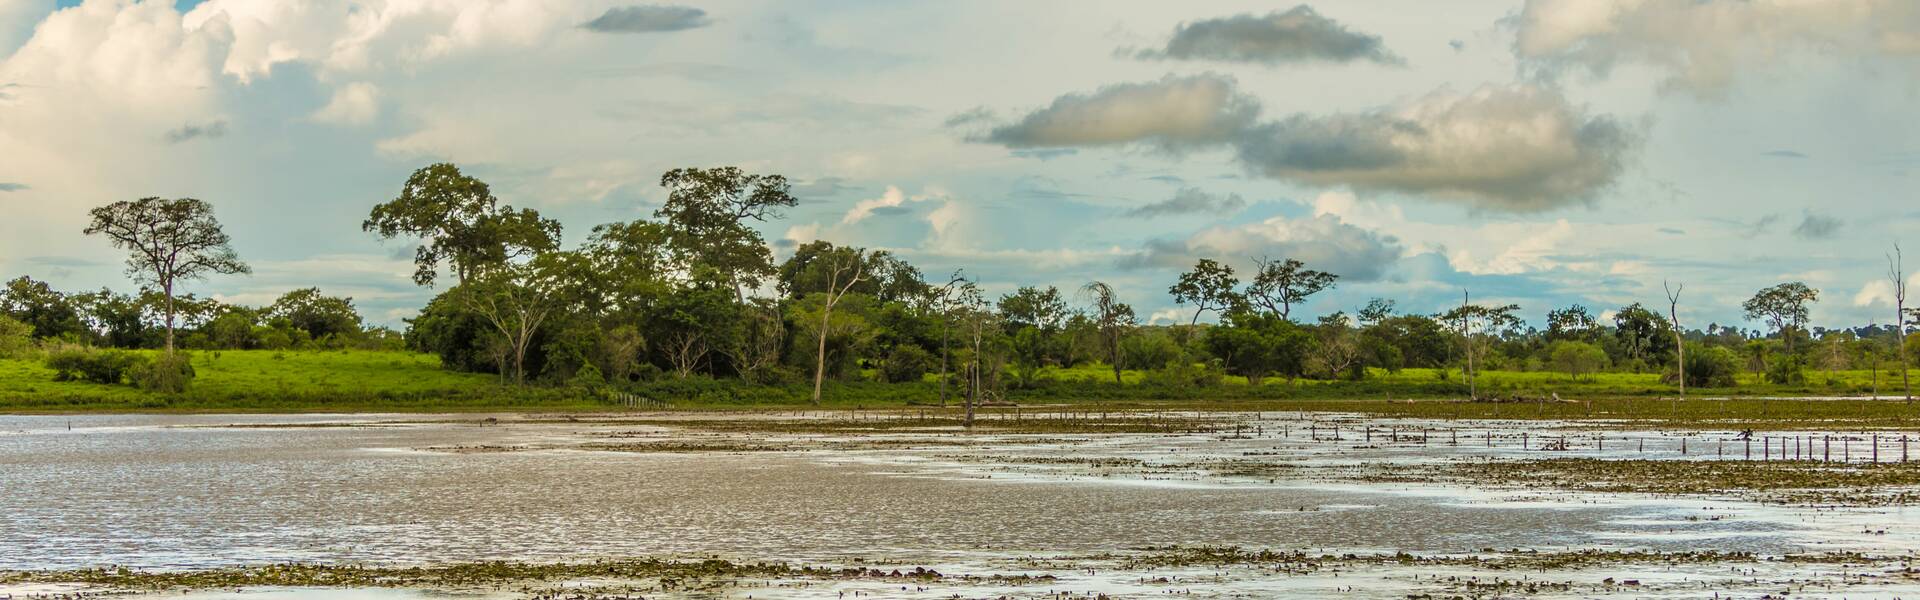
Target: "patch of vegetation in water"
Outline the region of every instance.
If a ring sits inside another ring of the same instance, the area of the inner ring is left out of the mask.
[[[1426,466],[1384,467],[1356,476],[1363,481],[1405,483],[1454,483],[1560,489],[1585,492],[1726,495],[1784,504],[1905,505],[1920,503],[1920,463],[1834,463],[1804,460],[1782,461],[1726,460],[1615,460],[1584,458],[1563,458],[1542,460],[1463,462],[1438,467]]]
[[[922,567],[900,568],[802,566],[776,562],[744,563],[718,559],[683,561],[653,559],[635,559],[575,563],[541,564],[510,562],[483,562],[424,567],[385,567],[350,565],[286,564],[198,571],[149,571],[115,568],[56,571],[0,571],[0,584],[84,584],[119,590],[176,590],[269,587],[366,588],[477,588],[560,580],[647,581],[651,590],[707,590],[740,579],[790,579],[979,582],[1010,584],[1035,584],[1053,581],[1050,575],[949,575]]]
[[[1513,570],[1562,570],[1606,566],[1642,564],[1702,564],[1780,562],[1860,565],[1903,562],[1906,557],[1881,557],[1849,552],[1800,554],[1769,557],[1747,552],[1709,551],[1663,552],[1659,551],[1594,549],[1551,552],[1522,549],[1497,550],[1489,547],[1476,554],[1419,555],[1410,553],[1336,554],[1316,554],[1300,551],[1243,548],[1232,546],[1168,546],[1140,548],[1131,553],[1098,555],[1089,559],[1115,561],[1127,568],[1167,568],[1209,566],[1248,565],[1293,572],[1307,572],[1320,569],[1372,565],[1446,567],[1462,567],[1496,571]]]

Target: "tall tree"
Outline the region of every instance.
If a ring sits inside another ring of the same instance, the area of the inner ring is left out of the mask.
[[[1135,324],[1136,317],[1132,307],[1118,301],[1115,291],[1105,282],[1093,281],[1082,287],[1082,294],[1088,298],[1091,313],[1101,337],[1108,362],[1112,366],[1116,383],[1123,383],[1120,346],[1122,339]]]
[[[421,245],[416,248],[414,283],[431,287],[443,262],[450,265],[458,282],[465,282],[490,266],[501,265],[558,248],[561,225],[531,209],[518,210],[500,203],[483,181],[466,175],[451,163],[436,163],[413,172],[395,199],[375,206],[361,228],[384,239],[406,236],[420,239]]]
[[[1522,324],[1516,314],[1521,307],[1512,304],[1492,307],[1472,304],[1469,292],[1463,290],[1463,302],[1461,306],[1437,317],[1441,321],[1454,324],[1465,348],[1465,374],[1469,385],[1470,399],[1477,399],[1477,380],[1475,335],[1488,331],[1512,332]]]
[[[175,348],[176,287],[179,283],[201,279],[211,274],[243,274],[252,272],[230,246],[230,239],[214,216],[211,205],[194,198],[167,199],[150,197],[132,201],[123,201],[92,209],[92,223],[84,229],[85,235],[105,235],[115,247],[128,251],[128,273],[138,282],[158,286],[165,298],[164,311],[166,328],[165,349],[170,355]]]
[[[1750,320],[1761,320],[1769,324],[1780,334],[1784,341],[1788,370],[1798,372],[1798,358],[1794,351],[1794,333],[1800,330],[1809,318],[1809,305],[1818,301],[1818,290],[1813,289],[1800,282],[1788,282],[1761,290],[1743,304],[1746,318]]]
[[[827,340],[831,330],[831,319],[833,309],[855,285],[862,281],[865,275],[865,250],[857,250],[850,256],[842,256],[837,258],[831,268],[827,287],[824,293],[821,314],[821,322],[817,338],[816,369],[812,399],[812,403],[816,405],[820,404],[825,373]]]
[[[1338,276],[1331,273],[1306,268],[1301,261],[1289,258],[1282,261],[1260,259],[1258,272],[1247,288],[1246,295],[1249,300],[1259,304],[1283,319],[1291,320],[1290,310],[1293,305],[1302,302],[1312,295],[1334,287]]]
[[[733,286],[738,300],[745,303],[745,287],[754,287],[775,272],[771,253],[762,235],[749,224],[780,218],[782,209],[798,205],[784,176],[747,174],[737,167],[710,168],[685,168],[670,170],[662,176],[661,186],[668,190],[668,198],[654,215],[667,224],[675,250],[690,268],[713,271],[714,277]]]
[[[1235,291],[1239,284],[1231,267],[1206,258],[1198,260],[1192,269],[1182,274],[1178,280],[1168,291],[1178,305],[1193,305],[1196,311],[1190,321],[1190,326],[1197,324],[1197,319],[1207,311],[1224,311],[1242,300]]]
[[[1906,360],[1906,333],[1907,313],[1904,303],[1908,287],[1903,268],[1903,257],[1900,246],[1896,243],[1888,257],[1888,278],[1893,286],[1896,311],[1895,326],[1898,338],[1897,349],[1900,361],[1903,389],[1906,402],[1911,403],[1913,399]]]

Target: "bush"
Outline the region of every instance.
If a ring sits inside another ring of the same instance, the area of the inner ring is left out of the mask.
[[[1717,346],[1708,346],[1695,351],[1687,352],[1685,358],[1686,383],[1690,386],[1701,387],[1732,387],[1736,385],[1736,374],[1739,370],[1740,358],[1732,351],[1726,348]]]
[[[1800,385],[1806,383],[1801,361],[1797,356],[1787,356],[1773,361],[1767,368],[1766,378],[1770,383],[1792,385]]]
[[[185,392],[196,375],[190,355],[183,351],[171,354],[163,354],[151,361],[143,361],[129,369],[128,376],[131,382],[143,390],[151,392],[176,394]]]
[[[13,359],[26,357],[33,349],[34,345],[32,335],[34,327],[0,314],[0,359]]]
[[[1128,336],[1122,340],[1120,349],[1122,368],[1134,370],[1149,370],[1160,369],[1176,362],[1182,362],[1183,350],[1169,335],[1157,332]]]
[[[592,389],[598,388],[607,382],[599,368],[589,361],[578,368],[568,382],[568,386]]]
[[[884,381],[891,383],[904,383],[921,381],[930,369],[932,361],[931,355],[917,345],[909,344],[899,344],[887,356],[882,366],[881,373]]]
[[[51,351],[45,360],[45,365],[56,372],[55,381],[83,381],[112,385],[125,382],[129,372],[148,363],[147,359],[137,354],[120,350],[98,350],[86,347],[67,347]]]
[[[1220,385],[1224,377],[1223,371],[1217,365],[1187,363],[1183,361],[1174,361],[1161,368],[1146,372],[1143,380],[1146,385],[1175,389],[1212,388]]]

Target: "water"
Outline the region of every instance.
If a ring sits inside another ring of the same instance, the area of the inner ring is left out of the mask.
[[[1436,461],[1467,453],[1512,453],[1520,449],[1380,443],[1358,448],[1295,439],[1146,435],[990,436],[981,445],[954,445],[951,433],[925,434],[943,444],[844,450],[825,447],[848,436],[728,434],[731,439],[780,439],[808,449],[789,452],[632,453],[582,450],[615,434],[675,438],[693,434],[619,424],[563,423],[484,427],[415,416],[210,416],[0,417],[0,570],[68,569],[114,565],[148,569],[201,569],[280,562],[424,565],[485,560],[553,562],[625,557],[718,557],[836,565],[862,558],[986,573],[1010,572],[1017,558],[1078,556],[1170,545],[1217,545],[1364,553],[1473,554],[1489,548],[1569,549],[1740,550],[1771,554],[1842,549],[1901,552],[1920,547],[1914,515],[1902,509],[1815,510],[1768,507],[1726,500],[1508,492],[1412,485],[1376,485],[1214,475],[1179,465],[1248,458],[1311,465],[1383,461]],[[1169,467],[1136,469],[1046,463],[1055,458],[1121,457]],[[1138,572],[1080,578],[1082,585],[1118,593],[1138,587]],[[423,598],[417,590],[360,590],[360,598]],[[248,598],[311,597],[311,590],[257,590]],[[1243,592],[1281,584],[1257,578],[1220,584]],[[435,448],[499,446],[531,448],[513,452],[449,452]],[[1388,572],[1380,582],[1383,596],[1406,585]],[[1862,526],[1887,528],[1887,535],[1862,538]],[[351,421],[353,427],[285,427]],[[238,422],[272,427],[221,427]]]

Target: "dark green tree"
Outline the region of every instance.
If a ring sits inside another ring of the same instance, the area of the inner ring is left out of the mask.
[[[422,242],[415,250],[415,284],[432,286],[443,263],[450,266],[459,284],[490,267],[520,260],[558,248],[561,227],[557,221],[546,219],[530,208],[518,210],[500,203],[486,183],[464,174],[454,164],[436,163],[413,172],[396,198],[373,208],[361,228],[384,239],[409,236]]]
[[[1322,291],[1333,288],[1338,278],[1335,274],[1306,268],[1301,261],[1289,258],[1282,261],[1260,259],[1258,272],[1248,287],[1245,294],[1247,300],[1267,309],[1270,313],[1289,320],[1291,307]]]
[[[1167,290],[1176,303],[1183,306],[1190,305],[1196,309],[1194,315],[1190,320],[1190,326],[1197,324],[1198,318],[1207,311],[1226,311],[1245,300],[1235,291],[1239,284],[1232,268],[1210,259],[1203,258],[1198,260],[1194,267],[1181,275],[1179,280]]]
[[[668,228],[673,247],[683,262],[692,268],[712,271],[715,278],[735,288],[737,301],[745,302],[744,288],[758,286],[761,281],[775,272],[771,253],[762,236],[750,223],[781,218],[783,209],[795,206],[798,200],[790,194],[790,185],[784,176],[747,174],[736,166],[709,169],[693,168],[674,169],[662,175],[661,186],[668,190],[668,198],[655,214]]]

